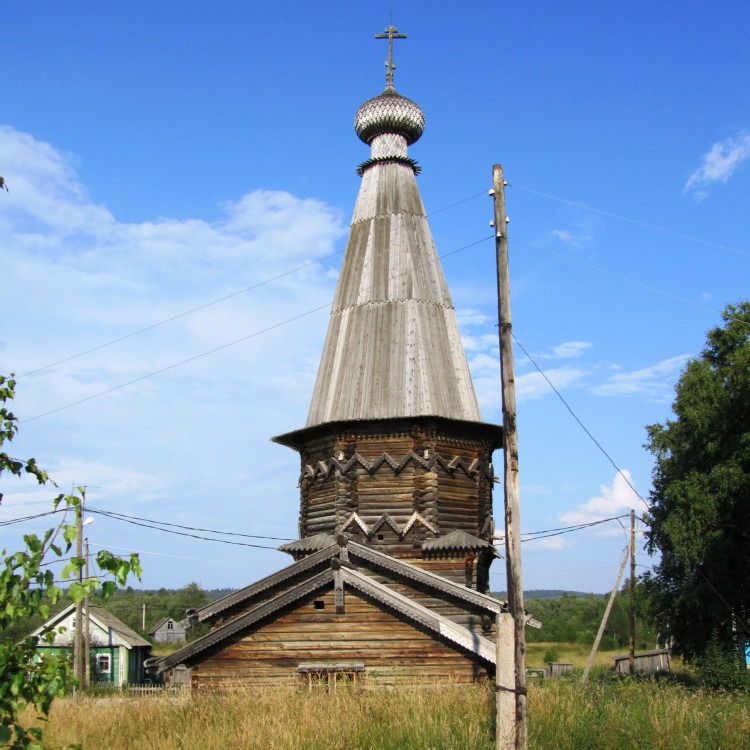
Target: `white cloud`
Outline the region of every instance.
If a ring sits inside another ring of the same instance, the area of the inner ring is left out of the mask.
[[[553,356],[556,358],[572,358],[581,356],[586,350],[592,346],[591,342],[576,341],[569,341],[553,347]]]
[[[553,393],[550,382],[558,392],[569,387],[581,384],[588,374],[586,370],[569,367],[547,369],[543,372],[546,378],[536,371],[519,376],[515,379],[517,401],[525,401],[543,397]]]
[[[0,371],[23,373],[90,349],[86,355],[19,379],[14,411],[24,421],[13,448],[19,456],[34,455],[67,492],[73,483],[88,485],[90,505],[156,519],[189,518],[188,525],[231,528],[283,537],[296,534],[298,457],[288,449],[269,443],[269,437],[304,425],[336,278],[333,262],[310,263],[337,251],[346,232],[341,211],[321,202],[280,191],[259,190],[218,207],[216,220],[159,218],[136,223],[121,223],[108,208],[92,203],[76,172],[74,158],[8,126],[0,128],[0,163],[10,191],[0,201],[0,223],[4,316]],[[149,545],[166,553],[184,554],[185,539],[99,519],[92,534],[132,548]],[[47,510],[56,490],[8,482],[3,475],[1,518]],[[199,556],[229,558],[241,554],[249,571],[257,553],[269,572],[279,562],[274,552],[222,546]],[[154,565],[143,584],[169,585],[173,571]],[[108,394],[37,420],[33,417],[109,390]],[[10,548],[25,529],[14,525],[3,531],[3,544]],[[186,311],[230,295],[228,299],[183,316]],[[128,334],[174,317],[172,321],[134,336]],[[123,388],[118,387],[160,370],[166,371]],[[189,363],[169,370],[172,364],[192,359]]]
[[[637,495],[631,487],[632,479],[629,471],[623,469],[622,473],[616,473],[610,485],[600,485],[599,490],[600,494],[591,498],[571,511],[560,514],[560,521],[567,525],[574,525],[590,523],[622,515],[639,506],[641,502]],[[603,525],[599,533],[610,534],[621,533],[621,527],[614,523]]]
[[[552,230],[552,236],[563,243],[577,249],[581,248],[585,244],[589,242],[593,239],[593,235],[586,229],[582,227],[579,227],[579,231],[576,233],[563,229]]]
[[[561,535],[552,537],[530,540],[523,543],[523,548],[524,552],[535,551],[558,551],[569,548],[572,544]]]
[[[458,307],[455,311],[456,316],[459,326],[462,328],[469,325],[485,325],[490,321],[490,317],[486,314],[471,308]],[[497,334],[495,337],[496,341],[498,340]]]
[[[468,353],[480,351],[497,351],[499,348],[499,340],[497,335],[489,334],[485,334],[480,336],[462,335],[462,343],[465,351]]]
[[[611,376],[602,384],[594,388],[594,393],[603,396],[646,396],[658,400],[668,400],[672,397],[674,384],[688,359],[688,355],[681,355],[661,361],[650,367],[624,373],[618,373]]]
[[[716,182],[726,183],[740,164],[750,157],[750,131],[741,131],[735,135],[713,144],[705,156],[701,165],[694,171],[685,184],[684,192],[695,191],[696,197],[703,198],[708,194],[707,188]]]

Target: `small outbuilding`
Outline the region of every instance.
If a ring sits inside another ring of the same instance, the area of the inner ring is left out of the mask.
[[[186,631],[187,629],[185,621],[177,621],[170,617],[163,617],[148,631],[148,635],[152,638],[155,643],[184,643],[186,640]]]
[[[150,654],[151,644],[112,614],[102,607],[89,605],[88,610],[83,609],[84,629],[88,620],[90,657],[91,683],[121,687],[131,684],[142,684],[145,676],[144,662]],[[39,638],[37,652],[41,655],[47,653],[69,653],[72,659],[76,626],[76,605],[72,604],[47,620],[42,626],[32,632],[30,636]],[[54,632],[54,640],[49,644],[42,636],[48,632]]]
[[[669,671],[670,667],[669,652],[665,649],[654,650],[635,653],[634,669],[635,673],[652,674]],[[622,674],[630,674],[630,669],[629,654],[613,656],[615,663],[615,672]]]
[[[551,678],[560,677],[567,674],[571,674],[573,670],[573,664],[569,662],[548,662],[544,668],[543,674],[544,678]]]

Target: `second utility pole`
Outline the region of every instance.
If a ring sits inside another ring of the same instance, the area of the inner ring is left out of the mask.
[[[501,165],[497,164],[493,168],[494,223],[496,240],[499,322],[503,423],[506,561],[508,606],[514,622],[515,656],[514,660],[516,717],[515,736],[515,750],[526,750],[527,744],[525,641],[525,615],[521,565],[520,530],[520,506],[518,472],[518,442],[516,424],[516,411],[510,299],[507,223],[504,194],[505,183]],[[496,682],[503,677],[496,673]]]

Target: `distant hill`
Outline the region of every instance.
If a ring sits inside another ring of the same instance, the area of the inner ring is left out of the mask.
[[[562,590],[533,589],[533,590],[524,591],[524,601],[532,600],[559,599],[564,596],[575,597],[579,598],[589,596],[604,597],[608,594],[600,594],[589,592]],[[502,599],[507,598],[507,591],[491,592],[491,596]]]

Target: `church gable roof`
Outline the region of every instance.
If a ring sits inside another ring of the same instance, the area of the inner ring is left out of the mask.
[[[471,631],[396,591],[387,585],[343,564],[335,570],[331,567],[310,574],[270,600],[264,601],[188,645],[159,660],[159,671],[168,670],[183,662],[188,663],[200,661],[202,654],[220,648],[242,634],[284,611],[294,604],[323,589],[331,589],[335,587],[350,588],[417,626],[427,630],[435,636],[450,642],[465,652],[473,655],[490,664],[495,664],[495,646],[492,641]]]
[[[328,569],[333,558],[340,558],[344,565],[355,566],[392,580],[394,584],[400,579],[418,584],[438,598],[447,598],[485,610],[489,615],[507,611],[507,606],[505,602],[462,585],[357,542],[343,535],[341,547],[331,535],[318,535],[329,537],[331,541],[328,546],[261,580],[207,605],[196,612],[194,616],[201,622],[210,621],[222,616],[231,615],[232,610],[242,609],[246,611],[260,601],[267,601],[271,595],[288,590],[323,569]]]

